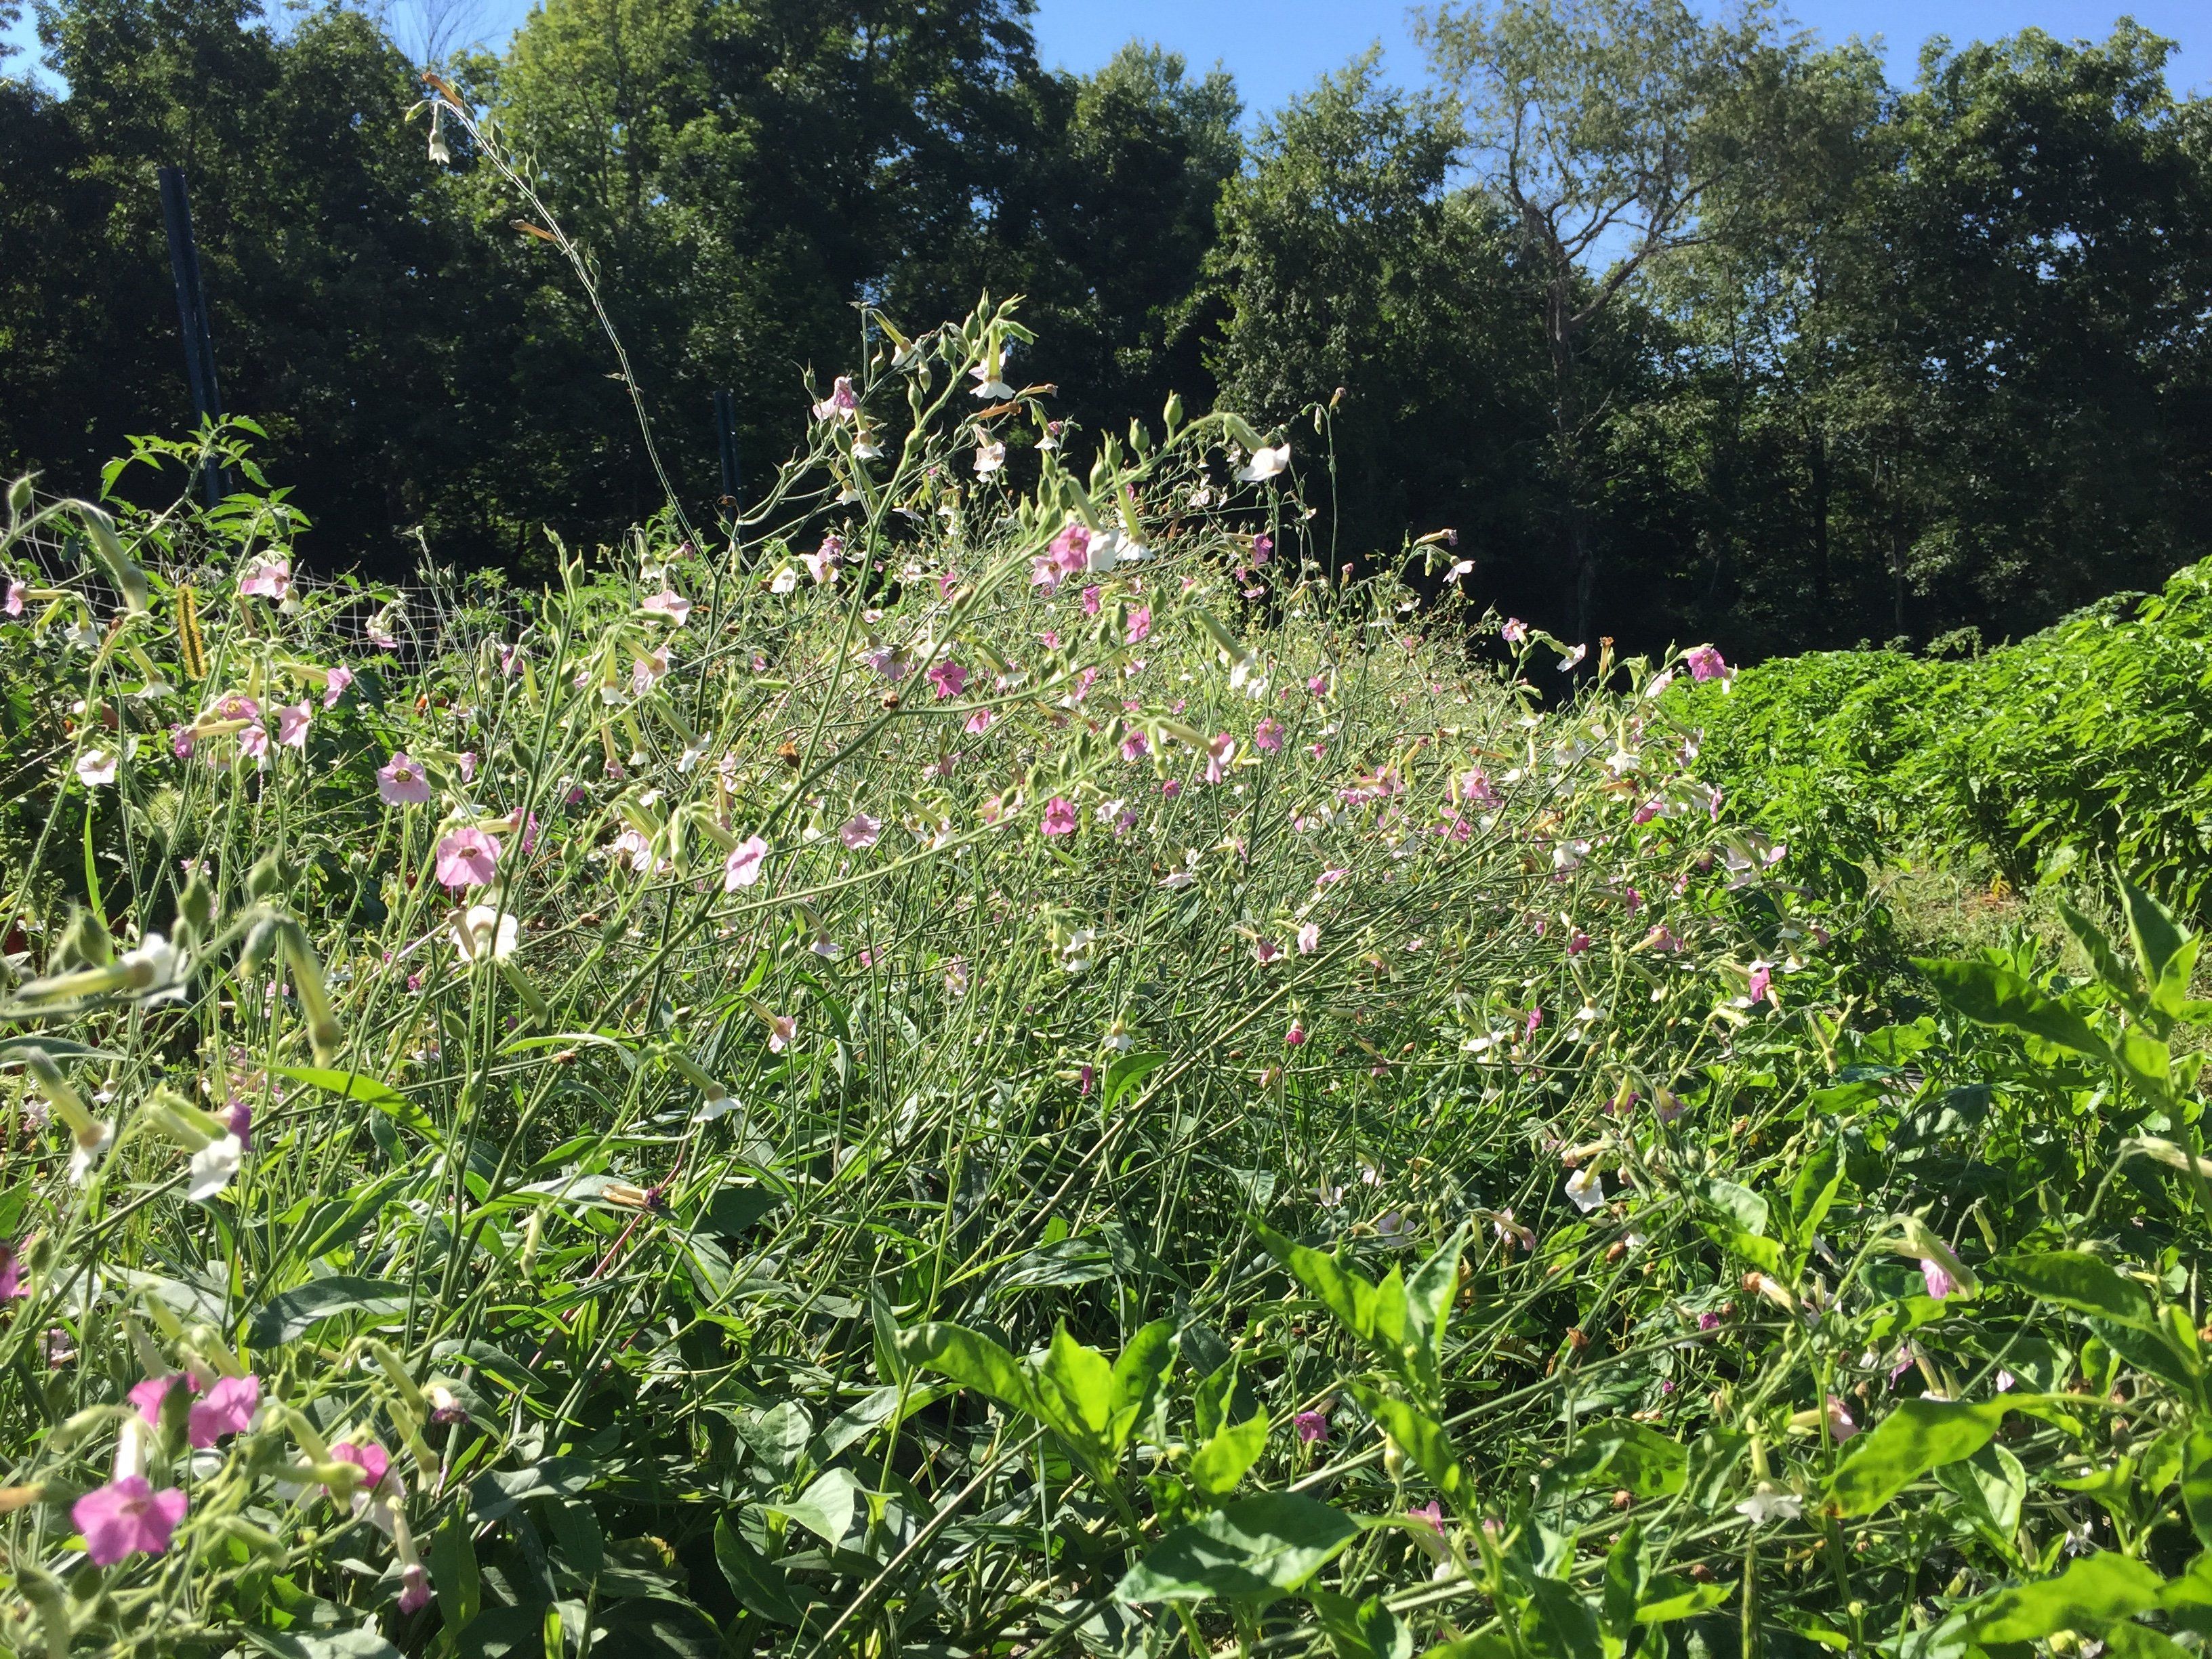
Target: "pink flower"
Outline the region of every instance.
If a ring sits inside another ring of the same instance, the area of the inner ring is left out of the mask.
[[[458,755],[456,762],[457,769],[462,781],[465,782],[472,781],[477,766],[477,757],[474,751],[463,751]]]
[[[22,1298],[27,1294],[21,1284],[21,1265],[15,1244],[9,1241],[0,1241],[0,1302]]]
[[[842,539],[834,535],[828,535],[815,553],[801,556],[802,562],[806,565],[814,582],[818,586],[831,583],[836,580],[838,562],[842,550]]]
[[[240,595],[264,597],[278,602],[285,599],[290,592],[291,579],[289,558],[276,558],[258,562],[240,581]]]
[[[858,400],[849,376],[842,375],[836,378],[830,397],[813,404],[812,412],[817,422],[850,418],[858,410]]]
[[[755,835],[741,843],[730,853],[725,865],[724,885],[726,892],[733,892],[741,887],[750,887],[759,880],[769,847],[763,838]]]
[[[402,750],[395,752],[389,763],[378,772],[379,793],[386,805],[427,805],[432,797],[428,781],[421,766]]]
[[[1126,623],[1126,643],[1132,647],[1140,644],[1149,637],[1152,625],[1152,614],[1150,606],[1137,606],[1129,612]]]
[[[1160,787],[1162,795],[1168,799],[1174,799],[1182,793],[1183,784],[1178,780],[1171,778],[1163,781]]]
[[[1081,606],[1085,615],[1094,617],[1099,613],[1102,605],[1102,588],[1096,585],[1085,587],[1080,599]]]
[[[783,1052],[795,1042],[797,1029],[796,1017],[782,1016],[769,1016],[768,1021],[770,1031],[769,1046],[772,1052]]]
[[[1149,739],[1141,732],[1133,732],[1125,738],[1121,744],[1121,754],[1124,761],[1133,763],[1139,759],[1150,750]]]
[[[1580,930],[1577,930],[1571,934],[1567,945],[1567,953],[1571,956],[1577,956],[1587,952],[1591,947],[1593,942],[1590,936]]]
[[[240,1099],[233,1101],[224,1115],[226,1129],[240,1141],[241,1150],[252,1150],[252,1107],[247,1100]]]
[[[18,579],[10,579],[7,584],[4,605],[5,614],[11,617],[21,617],[25,610],[26,583]]]
[[[436,878],[449,890],[488,884],[493,878],[495,866],[501,851],[499,841],[479,829],[465,828],[441,838],[436,851]]]
[[[1524,1035],[1533,1036],[1544,1024],[1544,1012],[1540,1006],[1531,1008],[1524,1021]]]
[[[1922,1259],[1920,1265],[1929,1297],[1939,1301],[1945,1300],[1956,1291],[1957,1286],[1953,1276],[1939,1263],[1931,1259]]]
[[[1407,1518],[1425,1523],[1439,1538],[1443,1535],[1443,1513],[1438,1500],[1431,1499],[1426,1505],[1411,1510],[1407,1512]]]
[[[312,717],[311,705],[304,700],[297,704],[281,706],[276,709],[276,740],[280,745],[289,746],[303,751]]]
[[[1271,537],[1265,532],[1254,536],[1251,551],[1252,562],[1256,565],[1267,563],[1272,556],[1273,544]]]
[[[171,1389],[181,1384],[185,1386],[188,1393],[194,1392],[184,1373],[168,1373],[162,1376],[147,1379],[131,1388],[127,1396],[149,1426],[157,1426],[162,1405]]]
[[[692,607],[692,602],[681,597],[672,589],[665,588],[657,593],[648,596],[641,601],[641,609],[648,613],[664,616],[677,627],[685,626]]]
[[[210,1449],[222,1435],[244,1432],[250,1427],[260,1395],[260,1385],[257,1377],[251,1376],[218,1378],[202,1400],[191,1406],[188,1420],[190,1444],[197,1449]]]
[[[1300,1443],[1307,1444],[1324,1443],[1328,1438],[1329,1425],[1328,1416],[1322,1411],[1310,1410],[1296,1413],[1292,1419],[1294,1433]]]
[[[1328,677],[1324,674],[1317,674],[1310,678],[1307,683],[1307,690],[1311,696],[1319,696],[1325,695],[1328,686]]]
[[[331,1448],[333,1461],[354,1465],[363,1472],[357,1490],[363,1494],[374,1493],[385,1481],[390,1465],[389,1454],[374,1440],[363,1443],[341,1443]]]
[[[1753,961],[1749,974],[1747,986],[1747,1000],[1754,1005],[1762,1000],[1772,1001],[1771,984],[1771,964],[1764,961]]]
[[[270,735],[264,726],[250,726],[238,732],[239,745],[242,752],[265,765]]]
[[[940,700],[957,697],[963,694],[969,675],[968,669],[950,660],[943,660],[930,668],[926,677]]]
[[[839,834],[842,843],[850,850],[863,850],[875,845],[879,839],[881,825],[879,820],[871,817],[864,812],[858,812],[840,828]]]
[[[326,709],[335,706],[356,677],[350,669],[342,665],[332,667],[326,672],[321,705]]]
[[[173,1533],[188,1510],[188,1498],[181,1489],[169,1488],[156,1493],[143,1475],[133,1474],[117,1479],[80,1498],[72,1508],[71,1519],[85,1539],[89,1559],[96,1566],[112,1565],[135,1553],[159,1555],[167,1552]]]
[[[1086,526],[1072,522],[1062,529],[1049,545],[1048,553],[1056,568],[1062,574],[1071,575],[1080,573],[1087,568],[1091,534]]]
[[[1300,1021],[1295,1017],[1285,1036],[1285,1045],[1295,1047],[1304,1044],[1307,1039],[1307,1035]]]
[[[1260,722],[1255,732],[1254,739],[1255,744],[1261,751],[1270,753],[1278,752],[1284,745],[1285,729],[1279,721],[1268,717]]]
[[[403,1615],[410,1615],[426,1607],[433,1598],[427,1570],[422,1562],[415,1561],[404,1565],[401,1574],[402,1590],[398,1601],[398,1611]]]
[[[1717,648],[1707,644],[1693,647],[1684,653],[1684,663],[1689,669],[1695,681],[1703,682],[1717,678],[1726,680],[1732,673]]]
[[[1709,1332],[1717,1328],[1721,1322],[1719,1315],[1712,1310],[1699,1313],[1697,1322],[1698,1329],[1701,1332]]]
[[[180,726],[172,729],[172,752],[179,759],[190,759],[197,750],[197,739],[189,727]]]
[[[1829,1431],[1832,1439],[1838,1442],[1850,1438],[1858,1431],[1858,1426],[1843,1401],[1832,1394],[1826,1399],[1826,1411]]]
[[[1208,784],[1218,784],[1226,779],[1228,764],[1234,753],[1235,741],[1231,734],[1218,733],[1208,744],[1208,761],[1204,778]]]
[[[987,732],[995,720],[994,713],[988,709],[981,709],[972,715],[963,726],[963,730],[970,734],[980,735]]]
[[[1506,643],[1518,645],[1527,641],[1528,632],[1527,624],[1517,618],[1509,617],[1500,627],[1500,636]]]
[[[1296,936],[1297,951],[1302,955],[1313,954],[1318,948],[1321,932],[1318,923],[1308,922],[1298,927]]]
[[[1041,826],[1043,834],[1050,837],[1073,834],[1077,827],[1077,814],[1073,804],[1061,797],[1054,797],[1048,803],[1043,811]]]

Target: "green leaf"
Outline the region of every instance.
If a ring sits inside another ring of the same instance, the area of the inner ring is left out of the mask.
[[[2118,884],[2131,941],[2142,968],[2144,986],[2156,989],[2169,963],[2189,941],[2189,936],[2166,908],[2142,889],[2124,879]]]
[[[1106,1069],[1101,1096],[1102,1109],[1109,1114],[1117,1108],[1123,1097],[1137,1088],[1146,1076],[1169,1060],[1170,1054],[1158,1052],[1133,1052],[1118,1056]]]
[[[1218,1498],[1232,1492],[1265,1449],[1270,1424],[1264,1408],[1241,1423],[1223,1426],[1197,1450],[1191,1460],[1188,1473],[1191,1488],[1206,1497]]]
[[[1608,1635],[1624,1638],[1632,1632],[1638,1608],[1644,1600],[1648,1571],[1640,1526],[1632,1523],[1614,1540],[1606,1556],[1601,1607],[1601,1623]]]
[[[1174,1360],[1176,1323],[1171,1318],[1150,1322],[1135,1333],[1112,1366],[1108,1443],[1109,1454],[1117,1457],[1152,1407]]]
[[[2074,1052],[2100,1057],[2108,1054],[2107,1048],[2080,1015],[2044,994],[2017,972],[1980,960],[1948,962],[1916,957],[1913,963],[1929,977],[1945,1003],[1976,1022],[2027,1032]]]
[[[2148,1291],[2095,1256],[2081,1251],[2055,1251],[2008,1259],[2002,1265],[2003,1277],[2037,1299],[2155,1334],[2155,1307]]]
[[[718,1518],[713,1533],[715,1560],[732,1594],[744,1608],[775,1623],[794,1628],[802,1623],[805,1608],[791,1592],[790,1581],[781,1567],[753,1548],[726,1515]]]
[[[2057,1577],[1994,1591],[1960,1608],[1970,1639],[1979,1644],[2037,1640],[2064,1629],[2094,1633],[2106,1625],[2159,1606],[2164,1583],[2148,1565],[2111,1553],[2100,1552],[2077,1559]]]
[[[1905,1401],[1846,1452],[1828,1484],[1829,1492],[1846,1516],[1871,1514],[1912,1482],[1938,1466],[1972,1455],[1990,1440],[2002,1419],[2007,1406],[2001,1401],[1977,1403],[1941,1401],[1923,1398]]]
[[[1407,1289],[1405,1352],[1415,1386],[1433,1402],[1439,1389],[1444,1345],[1448,1334],[1450,1309],[1458,1289],[1461,1259],[1467,1238],[1466,1224],[1455,1229],[1416,1273]]]
[[[564,1456],[550,1459],[520,1470],[490,1472],[478,1477],[470,1484],[470,1522],[477,1527],[501,1518],[532,1499],[550,1497],[568,1498],[580,1494],[590,1487],[596,1474],[592,1464],[582,1458]]]
[[[463,1515],[457,1512],[449,1516],[433,1537],[428,1561],[446,1625],[457,1631],[474,1619],[481,1605],[481,1583],[471,1531]]]
[[[1411,1629],[1395,1618],[1379,1596],[1370,1596],[1363,1601],[1314,1588],[1304,1593],[1314,1607],[1337,1659],[1410,1659],[1413,1638]]]
[[[1079,1448],[1103,1455],[1109,1449],[1115,1396],[1113,1368],[1099,1350],[1076,1342],[1063,1324],[1057,1327],[1042,1364],[1036,1371],[1036,1389],[1048,1421]]]
[[[592,1651],[627,1656],[670,1656],[672,1659],[719,1659],[724,1650],[718,1632],[702,1611],[688,1603],[660,1595],[624,1601],[605,1609],[599,1616],[604,1621],[596,1633]]]
[[[1604,1659],[1604,1647],[1598,1621],[1592,1608],[1568,1583],[1540,1575],[1528,1581],[1531,1647],[1552,1659]]]
[[[842,1542],[850,1529],[859,1491],[859,1484],[850,1471],[839,1468],[823,1472],[798,1498],[782,1504],[769,1506],[774,1511],[806,1528],[833,1547]]]
[[[1239,1500],[1169,1534],[1123,1578],[1114,1595],[1121,1603],[1194,1602],[1216,1598],[1264,1605],[1297,1587],[1348,1546],[1362,1529],[1355,1521],[1333,1508],[1301,1494],[1276,1491]]]
[[[1051,1421],[1028,1370],[995,1340],[953,1323],[934,1322],[898,1334],[898,1353],[910,1366],[930,1366],[964,1387],[973,1389],[1041,1422]]]
[[[1361,1275],[1340,1267],[1333,1256],[1292,1241],[1262,1224],[1255,1224],[1255,1231],[1265,1248],[1284,1264],[1307,1290],[1358,1337],[1371,1340],[1376,1332],[1377,1287]]]
[[[1689,1449],[1656,1430],[1625,1418],[1590,1423],[1580,1431],[1571,1451],[1541,1475],[1541,1489],[1547,1493],[1598,1489],[1626,1489],[1639,1498],[1670,1496],[1682,1490],[1688,1476]]]
[[[400,1652],[372,1626],[330,1633],[246,1629],[240,1633],[254,1649],[276,1659],[401,1659]]]
[[[405,1312],[410,1298],[405,1285],[348,1275],[335,1275],[313,1281],[278,1295],[251,1318],[247,1332],[248,1345],[263,1351],[297,1339],[321,1321],[351,1313],[364,1313],[383,1319]]]
[[[435,1139],[435,1127],[425,1111],[389,1085],[362,1074],[313,1066],[276,1066],[266,1068],[271,1073],[347,1099],[368,1104],[413,1132]]]
[[[1357,1382],[1350,1386],[1358,1403],[1457,1510],[1468,1485],[1465,1471],[1446,1432],[1434,1419],[1418,1407]]]
[[[1807,1246],[1832,1205],[1844,1178],[1845,1163],[1841,1139],[1832,1134],[1823,1139],[1813,1149],[1792,1184],[1790,1197],[1792,1218],[1796,1241],[1801,1247]]]
[[[2142,988],[2137,975],[2122,962],[2105,933],[2094,922],[2063,901],[2058,907],[2066,926],[2072,932],[2104,983],[2132,1003],[2140,1001]]]
[[[2184,1461],[2180,1490],[2188,1519],[2201,1543],[2212,1549],[2212,1430],[2200,1425],[2191,1430],[2183,1446]]]
[[[1646,1588],[1646,1599],[1637,1607],[1636,1619],[1638,1623],[1650,1624],[1670,1622],[1694,1616],[1723,1605],[1736,1588],[1728,1583],[1698,1583],[1680,1575],[1662,1575],[1653,1578]]]

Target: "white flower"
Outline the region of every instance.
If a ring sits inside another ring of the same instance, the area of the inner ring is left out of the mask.
[[[771,592],[787,594],[795,590],[798,583],[798,573],[792,564],[786,562],[775,574],[769,584]]]
[[[112,1121],[94,1121],[75,1135],[68,1174],[73,1184],[82,1185],[102,1159],[113,1143],[114,1129]]]
[[[222,1192],[241,1166],[243,1146],[236,1134],[226,1133],[210,1141],[193,1154],[190,1161],[191,1179],[185,1194],[191,1201],[204,1202]]]
[[[174,984],[182,977],[186,963],[186,954],[171,945],[161,933],[150,932],[143,936],[138,946],[123,955],[118,964],[126,975],[125,983],[134,991],[151,990]]]
[[[474,904],[452,919],[448,931],[458,953],[464,960],[474,963],[506,960],[511,956],[517,944],[518,922],[514,915],[501,914],[491,905]]]
[[[118,757],[116,750],[106,748],[91,748],[82,751],[75,763],[76,776],[88,788],[112,783],[116,775]]]
[[[1005,463],[1005,444],[1001,441],[994,441],[978,446],[975,453],[974,470],[978,476],[988,476],[1000,471]]]
[[[981,399],[990,401],[1005,401],[1016,396],[1015,389],[1000,379],[995,364],[975,365],[969,373],[979,383],[973,389],[973,395]]]
[[[1735,1506],[1736,1512],[1744,1516],[1756,1527],[1777,1520],[1796,1520],[1802,1516],[1804,1501],[1798,1495],[1782,1491],[1767,1482],[1761,1482],[1749,1498]]]
[[[1581,1212],[1589,1213],[1601,1207],[1606,1202],[1599,1172],[1595,1170],[1577,1169],[1569,1177],[1565,1185],[1565,1194]]]
[[[1091,949],[1096,939],[1095,930],[1088,927],[1075,930],[1059,951],[1059,963],[1063,970],[1072,975],[1087,971],[1092,964]]]
[[[1254,452],[1248,464],[1237,471],[1236,477],[1239,482],[1261,482],[1275,477],[1287,469],[1291,448],[1287,441],[1276,447],[1261,447]]]
[[[695,1116],[695,1121],[702,1123],[714,1121],[724,1116],[743,1109],[741,1102],[734,1097],[718,1091],[704,1098]]]

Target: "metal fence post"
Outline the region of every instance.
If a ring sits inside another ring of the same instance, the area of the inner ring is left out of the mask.
[[[713,394],[717,429],[721,484],[720,516],[734,536],[738,514],[738,469],[734,415],[734,393],[729,390],[718,390]]]
[[[159,179],[185,359],[186,377],[196,415],[203,424],[220,420],[222,411],[210,331],[192,228],[184,173],[179,167],[160,167]],[[208,505],[213,507],[228,490],[227,471],[211,461],[204,471],[203,486]]]

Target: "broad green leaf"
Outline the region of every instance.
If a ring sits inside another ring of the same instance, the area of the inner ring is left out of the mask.
[[[2170,962],[2189,941],[2189,936],[2165,907],[2142,888],[2123,879],[2118,885],[2132,942],[2142,969],[2144,986],[2154,989],[2159,986]]]
[[[901,1356],[909,1365],[932,1367],[961,1385],[976,1389],[1002,1404],[1044,1423],[1049,1419],[1028,1370],[994,1340],[952,1323],[935,1322],[900,1334],[896,1345]]]
[[[1945,1003],[1978,1023],[2025,1031],[2075,1053],[2100,1057],[2109,1053],[2106,1045],[2081,1016],[2045,994],[2016,972],[1981,960],[1948,962],[1915,957],[1913,963],[1929,977]]]
[[[1828,1483],[1830,1494],[1845,1515],[1871,1515],[1909,1484],[1941,1465],[1972,1455],[1991,1439],[2007,1407],[2002,1401],[1978,1403],[1941,1401],[1924,1399],[1905,1400],[1873,1430],[1850,1445]]]
[[[1841,1139],[1832,1134],[1817,1142],[1794,1180],[1791,1190],[1791,1216],[1797,1243],[1802,1247],[1808,1244],[1841,1188],[1846,1169]]]
[[[2181,1494],[2188,1519],[2200,1542],[2212,1549],[2212,1429],[2197,1425],[2188,1433],[2183,1447],[2184,1460],[2180,1486]]]
[[[1376,1286],[1356,1273],[1340,1267],[1333,1256],[1296,1243],[1257,1223],[1254,1230],[1264,1246],[1292,1273],[1301,1284],[1356,1336],[1370,1340],[1376,1333]]]
[[[1265,1449],[1269,1426],[1268,1416],[1262,1409],[1241,1423],[1223,1426],[1198,1449],[1192,1458],[1188,1473],[1192,1489],[1209,1498],[1219,1498],[1232,1492]]]
[[[314,1066],[276,1066],[267,1068],[270,1073],[335,1095],[370,1105],[414,1133],[435,1139],[435,1127],[427,1113],[389,1085],[362,1074]]]
[[[1450,1311],[1458,1288],[1462,1255],[1468,1232],[1462,1223],[1421,1266],[1407,1288],[1406,1352],[1416,1387],[1432,1400],[1438,1388]]]
[[[464,1516],[457,1512],[450,1515],[432,1538],[428,1563],[447,1627],[456,1630],[465,1627],[476,1615],[481,1605],[481,1582],[471,1530]]]
[[[1370,1596],[1363,1601],[1314,1588],[1304,1593],[1314,1607],[1336,1659],[1410,1659],[1413,1640],[1412,1629],[1396,1619],[1379,1596]]]
[[[1637,1609],[1644,1601],[1648,1572],[1640,1525],[1632,1523],[1615,1539],[1607,1553],[1601,1601],[1601,1621],[1607,1634],[1620,1639],[1629,1636],[1637,1620]]]
[[[1103,1455],[1109,1450],[1115,1393],[1113,1367],[1098,1350],[1077,1342],[1068,1333],[1064,1323],[1057,1327],[1042,1364],[1036,1369],[1036,1390],[1049,1422],[1083,1449]]]
[[[1357,1401],[1455,1509],[1461,1508],[1468,1484],[1465,1471],[1447,1433],[1433,1418],[1416,1406],[1358,1382],[1350,1385]]]
[[[1348,1546],[1362,1529],[1355,1521],[1325,1504],[1294,1492],[1276,1491],[1239,1500],[1169,1534],[1127,1573],[1114,1593],[1121,1603],[1194,1602],[1217,1598],[1265,1605],[1300,1585]]]
[[[1154,1070],[1171,1058],[1168,1054],[1158,1052],[1136,1052],[1118,1056],[1106,1069],[1101,1096],[1103,1109],[1109,1113]]]
[[[2196,1649],[2184,1647],[2172,1638],[2142,1624],[2122,1619],[2107,1626],[2104,1638],[2107,1652],[2116,1659],[2191,1659]]]
[[[807,1528],[833,1547],[841,1543],[850,1530],[860,1488],[857,1481],[850,1471],[839,1468],[827,1470],[817,1477],[796,1499],[769,1508]]]
[[[2057,1577],[1995,1591],[1961,1608],[1969,1638],[1978,1644],[2033,1641],[2064,1629],[2089,1632],[2158,1606],[2165,1583],[2148,1565],[2111,1553],[2100,1552],[2076,1559]]]
[[[778,1624],[791,1627],[799,1626],[804,1616],[803,1604],[792,1594],[790,1581],[781,1567],[754,1549],[726,1516],[718,1517],[713,1534],[715,1559],[731,1590],[740,1604],[750,1611]]]
[[[248,1345],[264,1351],[299,1338],[321,1321],[357,1312],[385,1319],[404,1312],[410,1302],[406,1285],[348,1275],[335,1275],[310,1282],[278,1295],[252,1316],[247,1327]]]
[[[2132,1003],[2139,1003],[2142,988],[2136,974],[2123,963],[2101,927],[2063,901],[2057,907],[2065,923],[2081,945],[2103,982]]]
[[[596,1477],[593,1464],[580,1457],[554,1457],[519,1470],[487,1472],[470,1483],[470,1523],[478,1527],[502,1518],[526,1502],[540,1498],[565,1498],[577,1496],[589,1489]]]
[[[1655,1429],[1624,1418],[1587,1424],[1578,1433],[1571,1451],[1541,1475],[1541,1487],[1547,1493],[1595,1489],[1624,1489],[1642,1498],[1670,1496],[1682,1489],[1687,1479],[1690,1449]]]
[[[275,1659],[401,1659],[400,1652],[372,1626],[332,1632],[291,1632],[246,1629],[240,1633],[253,1649]]]
[[[1118,1456],[1150,1411],[1175,1358],[1175,1321],[1163,1318],[1137,1330],[1113,1364],[1109,1442],[1109,1452]]]
[[[1638,1607],[1636,1617],[1638,1623],[1650,1624],[1670,1622],[1691,1617],[1723,1605],[1735,1592],[1735,1586],[1729,1583],[1699,1583],[1679,1575],[1662,1575],[1652,1579],[1646,1589],[1646,1599]]]
[[[1571,1585],[1553,1577],[1540,1576],[1529,1580],[1528,1633],[1534,1650],[1553,1659],[1604,1659],[1604,1645],[1595,1612]]]
[[[2007,1259],[2002,1265],[2003,1277],[2036,1298],[2145,1331],[2156,1332],[2154,1305],[2148,1291],[2095,1256],[2081,1251],[2056,1251]]]

